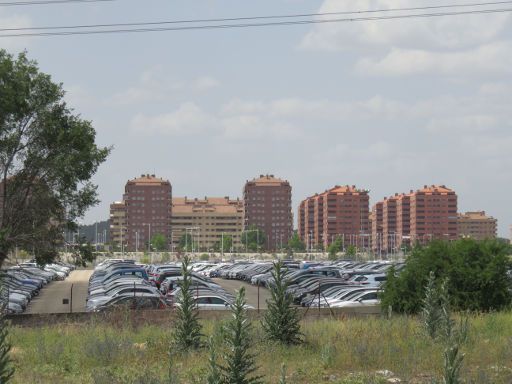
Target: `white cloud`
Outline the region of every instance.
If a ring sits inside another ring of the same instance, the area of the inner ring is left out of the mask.
[[[107,100],[107,104],[120,105],[128,105],[149,102],[157,102],[170,100],[177,95],[181,96],[205,92],[220,85],[218,80],[210,76],[201,76],[189,80],[177,79],[172,77],[170,70],[160,66],[155,66],[144,71],[141,75],[137,84],[115,94]]]
[[[32,26],[32,23],[30,17],[23,15],[3,15],[0,9],[0,24],[2,27],[2,29],[28,28]],[[6,49],[10,50],[25,49],[30,43],[33,38],[29,37],[2,37],[0,40],[0,47]],[[17,31],[6,31],[1,34],[17,33]]]
[[[195,103],[183,103],[173,112],[152,116],[147,116],[143,114],[139,114],[134,117],[131,122],[132,131],[139,133],[178,136],[198,134],[205,131],[215,123],[215,118],[204,112]]]
[[[471,50],[454,52],[440,52],[420,50],[392,49],[390,53],[380,59],[374,59],[366,58],[359,61],[356,66],[359,73],[370,75],[390,75],[395,76],[428,73],[439,73],[447,75],[460,75],[476,73],[512,73],[512,44],[508,42],[497,42],[491,44],[487,44]]]

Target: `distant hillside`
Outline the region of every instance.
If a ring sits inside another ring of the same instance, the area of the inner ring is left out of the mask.
[[[80,225],[80,236],[85,236],[87,240],[91,242],[91,243],[95,243],[96,239],[96,229],[98,234],[98,243],[108,243],[110,238],[109,233],[109,220],[107,220],[88,225]],[[106,239],[103,238],[106,236]]]

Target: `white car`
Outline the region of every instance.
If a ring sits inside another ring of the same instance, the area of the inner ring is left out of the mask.
[[[379,305],[381,300],[378,297],[378,291],[368,291],[358,295],[354,297],[349,300],[331,304],[331,308],[354,308],[359,307]]]

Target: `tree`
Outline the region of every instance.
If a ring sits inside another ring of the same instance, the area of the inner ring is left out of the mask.
[[[425,296],[425,290],[431,270],[440,281],[448,280],[446,288],[451,300],[451,304],[455,310],[465,310],[480,311],[499,310],[506,307],[512,303],[512,294],[510,290],[510,284],[507,273],[512,265],[504,245],[492,240],[480,242],[470,239],[461,239],[453,242],[435,241],[424,247],[415,247],[406,261],[405,266],[397,277],[393,268],[389,271],[384,291],[381,297],[383,308],[392,307],[396,312],[413,313],[418,313],[422,307],[422,300]]]
[[[87,264],[92,262],[96,259],[96,255],[90,242],[84,237],[80,237],[77,244],[74,245],[72,249],[72,256],[74,260],[74,265],[85,267]]]
[[[215,244],[214,249],[217,251],[226,252],[230,251],[232,247],[233,241],[232,237],[228,235],[224,235],[223,238],[223,239]]]
[[[335,260],[337,259],[337,255],[343,248],[343,240],[342,238],[338,236],[328,247],[329,259],[331,260]]]
[[[297,310],[293,305],[293,297],[287,291],[288,284],[284,276],[283,262],[279,261],[274,264],[272,275],[274,282],[270,289],[271,297],[267,302],[267,309],[262,322],[262,326],[268,339],[274,341],[284,344],[298,344],[302,342],[302,334],[300,328],[300,318]]]
[[[95,142],[95,130],[90,122],[83,119],[65,104],[62,85],[53,83],[49,75],[40,72],[35,62],[27,59],[26,53],[22,53],[16,58],[0,49],[0,267],[15,246],[29,250],[34,249],[36,259],[41,262],[53,259],[63,242],[63,234],[66,229],[74,231],[76,219],[82,216],[89,207],[97,203],[96,186],[89,181],[107,157],[111,149],[98,147]]]
[[[288,243],[288,248],[295,252],[304,252],[306,247],[305,244],[300,238],[298,234],[299,233],[294,233],[290,239]]]
[[[0,300],[0,367],[0,383],[4,384],[9,382],[14,374],[14,369],[9,354],[11,349],[11,345],[8,340],[8,330],[7,323],[4,317],[5,310],[5,306],[3,298],[4,295],[2,282],[0,280],[0,296],[2,296],[2,300]],[[5,299],[5,304],[7,301]]]
[[[345,253],[347,257],[352,257],[356,256],[357,252],[357,248],[353,245],[349,245],[347,248]]]
[[[201,333],[201,326],[199,322],[197,307],[194,300],[192,289],[192,278],[190,268],[190,258],[186,255],[182,262],[182,279],[178,283],[180,290],[177,300],[177,311],[175,323],[175,328],[173,334],[173,343],[171,347],[175,347],[181,351],[187,351],[191,349],[196,349],[200,346],[202,334]]]
[[[165,236],[163,234],[157,233],[151,239],[151,244],[153,248],[157,251],[163,251],[167,249],[168,248],[167,244],[167,240]]]
[[[189,252],[192,250],[193,240],[193,239],[190,233],[186,233],[181,236],[180,241],[178,246],[180,250],[187,252]]]
[[[227,323],[224,328],[224,341],[226,349],[224,356],[225,365],[221,366],[221,370],[223,374],[223,383],[228,384],[257,384],[261,383],[261,377],[252,375],[257,369],[255,361],[255,355],[250,352],[250,348],[252,344],[251,325],[247,315],[245,296],[245,288],[241,287],[237,294],[235,301],[231,307],[232,317]]]
[[[251,225],[247,230],[242,233],[241,240],[243,247],[247,246],[248,249],[252,251],[257,251],[263,248],[266,242],[266,236],[264,232],[260,229],[254,225]]]

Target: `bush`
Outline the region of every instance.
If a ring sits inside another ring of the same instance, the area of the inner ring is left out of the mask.
[[[384,291],[381,298],[383,308],[390,306],[397,312],[410,313],[418,313],[421,309],[430,272],[431,270],[439,280],[449,279],[447,288],[451,301],[452,307],[456,310],[486,311],[503,309],[512,302],[512,295],[510,289],[510,283],[507,272],[511,265],[504,245],[496,241],[477,242],[471,239],[463,239],[453,242],[434,241],[428,247],[415,247],[407,260],[404,268],[397,277],[394,268],[390,269]]]

